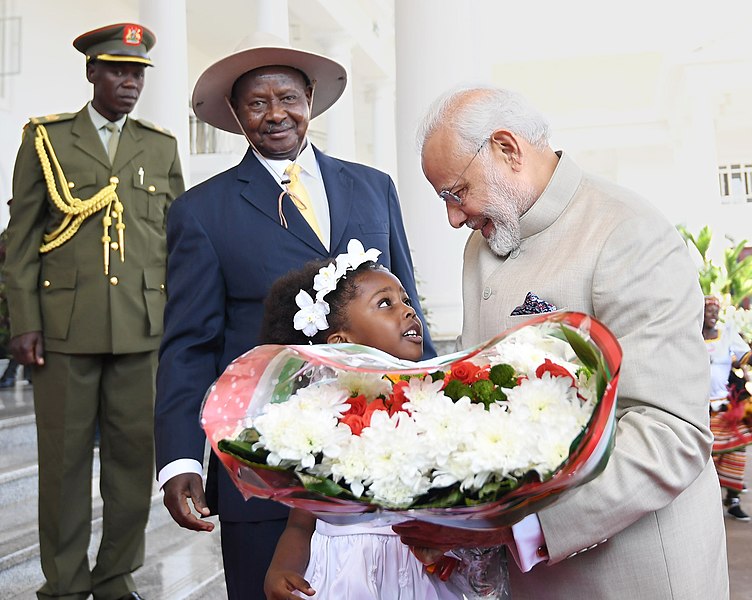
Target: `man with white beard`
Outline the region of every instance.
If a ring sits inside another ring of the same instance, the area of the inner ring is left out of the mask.
[[[710,458],[711,444],[706,396],[709,378],[706,353],[701,334],[703,299],[695,269],[684,244],[674,227],[651,205],[631,191],[583,172],[565,152],[556,152],[549,146],[549,125],[520,94],[490,87],[455,90],[441,97],[430,107],[420,130],[423,171],[445,205],[451,226],[474,229],[465,246],[463,274],[463,327],[458,346],[468,348],[522,322],[532,314],[554,310],[580,311],[595,316],[616,334],[623,351],[614,449],[606,469],[594,480],[561,496],[557,502],[507,528],[482,532],[453,529],[415,522],[394,527],[407,545],[444,550],[461,547],[484,547],[505,544],[515,560],[510,562],[511,593],[514,600],[592,598],[601,600],[728,599],[727,559],[719,487]]]

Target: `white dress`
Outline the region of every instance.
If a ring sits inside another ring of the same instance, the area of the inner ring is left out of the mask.
[[[311,540],[310,560],[305,575],[306,579],[317,592],[312,598],[319,600],[345,599],[350,600],[455,600],[464,595],[448,582],[442,582],[438,576],[427,573],[423,565],[393,531],[390,526],[377,527],[366,524],[354,525],[333,525],[317,519],[316,528]]]

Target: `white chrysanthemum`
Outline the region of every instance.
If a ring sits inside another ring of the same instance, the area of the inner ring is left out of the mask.
[[[289,401],[279,406],[283,406],[291,401],[295,402],[298,410],[305,412],[314,412],[327,411],[339,417],[349,409],[349,405],[346,402],[349,396],[348,390],[340,386],[335,382],[328,382],[309,386],[304,388],[298,389]]]
[[[422,378],[418,377],[412,377],[405,388],[404,393],[405,397],[409,400],[408,407],[409,410],[421,410],[421,407],[425,405],[431,406],[433,402],[444,395],[441,390],[443,386],[443,381],[439,380],[434,382],[429,375]]]
[[[386,397],[392,392],[392,384],[387,380],[377,375],[367,373],[348,371],[343,371],[338,374],[338,385],[346,389],[353,395],[363,394],[369,400],[382,396]]]
[[[261,436],[254,447],[263,447],[270,453],[266,461],[273,466],[281,465],[286,466],[299,462],[302,468],[311,468],[315,462],[315,456],[327,448],[330,454],[338,452],[337,447],[342,444],[345,433],[342,428],[338,428],[338,419],[347,408],[344,402],[347,396],[347,392],[332,385],[319,385],[300,389],[284,403],[267,404],[262,413],[254,419],[254,426]]]
[[[397,413],[390,417],[386,411],[378,411],[373,413],[370,426],[364,429],[361,435],[365,450],[369,457],[368,471],[370,484],[368,494],[378,503],[393,507],[407,506],[402,495],[407,490],[412,490],[413,498],[425,492],[429,488],[428,472],[432,464],[430,452],[415,423],[405,412]]]
[[[494,348],[495,354],[489,357],[491,364],[498,364],[505,363],[511,365],[517,373],[530,376],[534,375],[535,371],[547,358],[564,367],[574,376],[579,366],[574,363],[575,355],[568,343],[550,335],[552,327],[527,327],[517,331]]]
[[[462,398],[456,403],[442,393],[436,395],[429,400],[420,404],[421,409],[413,411],[413,418],[420,432],[425,447],[430,451],[430,459],[439,469],[446,465],[450,456],[466,443],[474,434],[476,418],[483,418],[486,409],[481,404],[471,405],[469,398]],[[413,403],[409,403],[405,406],[410,407]]]

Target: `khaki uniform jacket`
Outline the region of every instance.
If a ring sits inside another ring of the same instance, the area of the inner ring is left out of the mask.
[[[668,221],[641,198],[625,189],[584,173],[564,154],[545,192],[521,219],[521,251],[503,260],[492,253],[479,231],[471,235],[465,249],[463,279],[464,318],[460,347],[469,347],[521,322],[527,317],[510,315],[530,291],[562,310],[589,312],[613,330],[623,349],[617,408],[617,431],[614,451],[604,472],[594,480],[562,496],[556,503],[538,513],[551,561],[522,574],[511,560],[512,596],[515,600],[577,599],[618,600],[720,600],[728,597],[727,560],[719,485],[710,456],[712,438],[708,423],[707,395],[709,380],[707,354],[701,335],[703,301],[695,268],[679,235]]]
[[[121,132],[114,164],[110,163],[101,140],[85,108],[77,113],[34,119],[26,126],[15,166],[6,265],[8,297],[12,336],[33,331],[43,331],[46,350],[69,353],[128,353],[148,351],[158,348],[163,328],[163,313],[165,298],[166,243],[165,239],[166,213],[171,202],[185,190],[175,137],[168,132],[146,122],[128,117]],[[47,253],[39,254],[44,234],[56,229],[63,216],[51,199],[34,142],[38,123],[44,124],[73,196],[85,201],[107,185],[112,177],[118,178],[117,194],[124,207],[124,262],[121,262],[115,219],[110,229],[111,242],[109,274],[104,274],[103,223],[104,209],[87,218],[73,238]]]

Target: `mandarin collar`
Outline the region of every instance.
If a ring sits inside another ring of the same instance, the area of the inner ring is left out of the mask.
[[[520,231],[522,241],[544,230],[554,223],[570,202],[580,184],[583,172],[568,155],[562,151],[556,151],[559,161],[549,182],[541,195],[530,208],[520,219]]]

